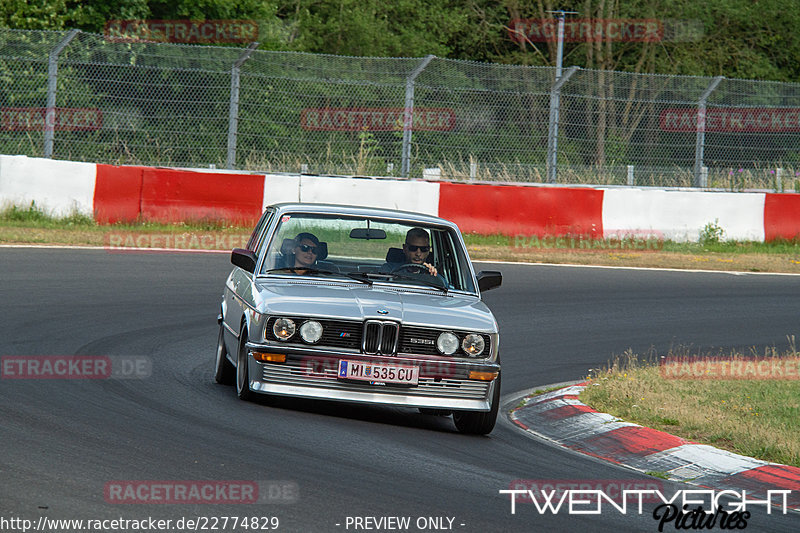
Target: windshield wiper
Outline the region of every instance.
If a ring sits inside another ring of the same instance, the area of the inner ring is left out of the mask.
[[[372,281],[364,278],[360,276],[360,273],[345,273],[337,272],[321,269],[294,267],[281,267],[279,268],[270,269],[262,273],[264,274],[280,272],[290,272],[294,273],[299,270],[304,271],[304,274],[309,274],[330,275],[350,278],[360,282],[372,285]]]
[[[369,273],[363,272],[349,272],[345,274],[348,277],[357,281],[367,284],[371,286],[373,282]]]
[[[428,287],[434,288],[442,291],[442,292],[447,293],[448,291],[447,287],[442,283],[438,283],[431,281],[426,280],[423,276],[412,276],[395,273],[381,275],[385,276],[391,276],[391,279],[399,279],[412,281],[419,282],[424,285]],[[434,279],[441,279],[439,278],[430,276]]]
[[[274,273],[279,272],[288,272],[297,273],[297,271],[302,271],[306,274],[312,274],[333,275],[340,276],[340,273],[327,270],[311,268],[297,267],[281,267],[279,268],[275,268],[264,271],[262,274]]]
[[[343,273],[320,269],[296,267],[281,267],[267,270],[261,274],[265,274],[283,272],[295,272],[301,270],[306,274],[314,274],[340,276],[349,278],[369,285],[373,284],[374,280],[383,280],[387,281],[397,279],[407,280],[414,282],[418,282],[424,286],[434,288],[446,293],[448,292],[447,287],[437,282],[427,280],[422,277],[404,275],[396,273],[366,272],[353,272]]]

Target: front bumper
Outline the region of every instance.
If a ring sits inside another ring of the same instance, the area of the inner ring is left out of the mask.
[[[481,363],[446,361],[441,359],[415,358],[400,355],[391,357],[366,355],[358,353],[310,351],[282,346],[248,344],[250,389],[256,392],[285,396],[398,406],[479,411],[490,411],[491,400],[497,380],[487,381],[468,379],[470,370],[485,372],[500,371],[497,363]],[[340,380],[337,376],[339,359],[412,365],[421,367],[418,385],[412,387],[389,384],[375,384]],[[254,351],[286,354],[286,363],[261,363],[249,355]]]

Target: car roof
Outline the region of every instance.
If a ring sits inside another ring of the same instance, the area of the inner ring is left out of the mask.
[[[457,229],[456,224],[440,217],[408,211],[359,206],[313,203],[278,203],[268,206],[276,209],[279,214],[290,213],[331,214],[354,215],[397,220],[423,224],[450,226]]]

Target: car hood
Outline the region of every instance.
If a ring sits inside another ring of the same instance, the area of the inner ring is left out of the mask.
[[[488,307],[475,296],[456,294],[447,294],[425,289],[420,290],[377,284],[372,285],[344,283],[325,280],[288,280],[271,279],[256,281],[258,312],[271,315],[308,316],[361,320],[370,318],[397,320],[405,324],[493,333],[497,331],[496,321]]]

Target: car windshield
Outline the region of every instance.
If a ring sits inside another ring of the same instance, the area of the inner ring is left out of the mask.
[[[444,292],[451,290],[476,292],[467,257],[457,233],[449,227],[395,221],[373,218],[298,213],[282,215],[266,252],[261,271],[261,275],[274,274],[350,278],[367,284],[384,283],[424,286]]]

